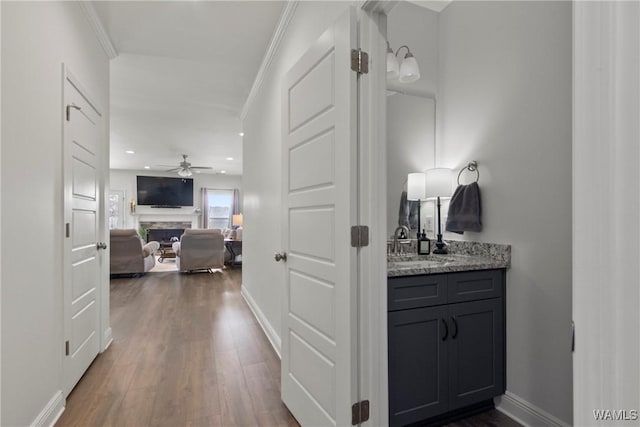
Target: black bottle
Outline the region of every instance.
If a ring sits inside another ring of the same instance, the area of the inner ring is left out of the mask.
[[[417,243],[418,243],[418,254],[425,255],[426,255],[430,254],[430,245],[431,241],[427,238],[424,228],[422,232],[422,233]]]

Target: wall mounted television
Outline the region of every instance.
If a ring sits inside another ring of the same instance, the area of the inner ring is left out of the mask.
[[[193,189],[193,179],[189,178],[155,177],[151,176],[137,176],[137,204],[142,205],[160,207],[170,207],[193,206],[193,200],[194,196]]]

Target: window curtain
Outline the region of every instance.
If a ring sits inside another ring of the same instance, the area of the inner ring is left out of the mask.
[[[239,190],[237,189],[233,189],[232,204],[232,214],[235,215],[240,214],[240,207]]]
[[[201,190],[202,210],[202,219],[203,223],[202,226],[204,229],[208,229],[209,223],[209,193],[208,189],[203,187]]]

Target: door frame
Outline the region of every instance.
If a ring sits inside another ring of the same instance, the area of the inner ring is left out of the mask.
[[[60,118],[62,126],[61,141],[63,154],[67,152],[64,130],[64,123],[66,119],[65,92],[66,81],[69,80],[95,109],[100,112],[102,119],[101,141],[100,148],[98,170],[97,208],[98,214],[98,241],[108,242],[108,194],[109,182],[108,167],[109,163],[108,154],[108,128],[108,114],[79,80],[65,63],[62,63],[62,83],[61,112]],[[96,300],[98,307],[98,340],[100,353],[107,349],[112,341],[112,332],[110,327],[109,280],[109,251],[97,251],[99,258],[99,276],[97,285]],[[63,236],[70,200],[67,200],[66,194],[67,188],[71,183],[66,180],[65,168],[69,166],[63,157],[63,167],[61,172],[62,188],[61,196],[63,209],[61,226],[63,230]],[[65,251],[66,239],[64,236],[60,242],[62,254],[62,270],[63,274],[60,291],[64,299],[65,292],[65,283],[70,279],[70,270],[67,265],[68,257]],[[66,330],[66,312],[63,306],[62,315],[62,332],[60,348],[64,358],[64,337],[68,336],[69,331]],[[72,391],[62,389],[65,397]],[[66,374],[63,362],[63,379]]]
[[[359,263],[360,285],[358,291],[359,360],[360,364],[359,387],[360,400],[370,400],[370,419],[361,425],[367,426],[388,425],[388,364],[387,341],[387,273],[386,250],[387,197],[386,118],[386,64],[384,60],[386,52],[387,13],[399,2],[368,0],[361,3],[358,20],[359,27],[358,32],[360,48],[369,53],[369,72],[359,78],[358,142],[359,146],[358,223],[368,225],[370,230],[369,246],[360,249]]]

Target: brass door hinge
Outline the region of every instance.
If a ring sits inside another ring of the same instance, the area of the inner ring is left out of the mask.
[[[359,48],[357,49],[352,49],[351,54],[351,69],[359,74],[368,74],[368,54]]]
[[[365,247],[369,245],[369,230],[368,226],[362,225],[357,226],[351,226],[351,246],[358,248]]]
[[[369,400],[365,400],[356,403],[352,405],[352,425],[357,425],[365,422],[369,420],[370,404]]]

